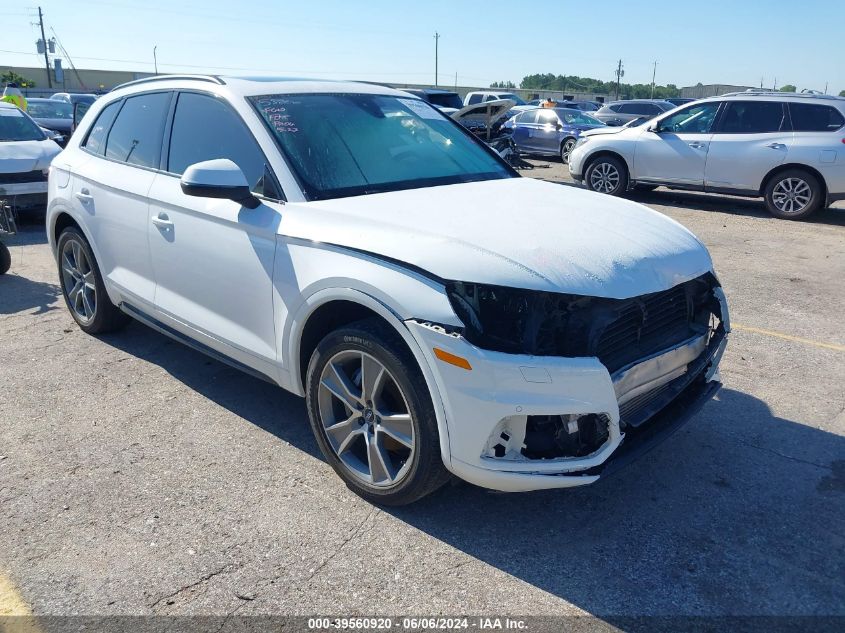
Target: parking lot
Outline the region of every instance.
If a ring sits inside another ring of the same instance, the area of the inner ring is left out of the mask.
[[[721,368],[726,388],[688,425],[640,461],[589,488],[507,495],[456,482],[412,507],[382,510],[351,494],[320,456],[301,399],[203,356],[135,322],[121,333],[94,338],[80,332],[65,308],[42,226],[30,219],[12,241],[13,269],[0,281],[0,612],[14,603],[36,614],[548,614],[593,614],[613,623],[620,615],[845,615],[845,225],[845,202],[804,222],[785,222],[768,216],[761,201],[658,190],[635,198],[687,226],[707,244],[730,302],[734,331]],[[538,167],[523,174],[573,185],[561,164],[532,161]]]

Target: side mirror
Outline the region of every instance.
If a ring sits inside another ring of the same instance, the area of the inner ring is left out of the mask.
[[[229,199],[239,203],[248,208],[253,209],[259,206],[260,202],[252,193],[245,176],[240,168],[232,161],[228,159],[214,159],[193,164],[186,169],[181,178],[180,183],[183,193],[190,196],[225,199]]]
[[[73,108],[72,133],[77,128],[80,122],[89,109],[91,104],[82,102],[78,102],[73,104]]]
[[[563,129],[563,125],[562,123],[558,121],[555,125],[556,130],[558,130],[558,131]]]

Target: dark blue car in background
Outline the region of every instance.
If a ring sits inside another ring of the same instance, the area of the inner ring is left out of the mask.
[[[587,113],[579,110],[566,108],[539,108],[520,113],[505,123],[504,127],[512,130],[512,138],[517,148],[521,153],[551,156],[560,156],[564,164],[568,164],[568,158],[581,132],[599,127],[605,127],[605,124]]]

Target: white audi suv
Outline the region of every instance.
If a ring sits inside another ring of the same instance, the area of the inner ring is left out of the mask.
[[[126,84],[95,102],[50,170],[47,228],[67,306],[79,326],[90,335],[117,329],[131,317],[223,361],[306,398],[310,423],[325,458],[353,491],[378,504],[407,504],[438,488],[451,474],[492,489],[514,491],[587,485],[655,444],[685,422],[720,386],[718,364],[730,330],[726,302],[705,246],[680,224],[635,203],[521,177],[472,134],[423,101],[402,92],[370,84],[197,76],[160,76]]]
[[[827,95],[750,91],[710,98],[679,107],[646,123],[623,128],[588,131],[582,134],[570,156],[569,169],[574,179],[599,192],[620,196],[630,189],[653,189],[657,186],[763,198],[770,213],[776,217],[795,220],[802,219],[837,200],[845,199],[845,99]]]

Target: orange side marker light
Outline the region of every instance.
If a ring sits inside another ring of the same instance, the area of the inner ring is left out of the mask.
[[[435,347],[433,350],[436,357],[444,362],[469,371],[473,370],[467,359],[450,353],[442,349]]]

